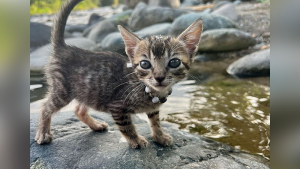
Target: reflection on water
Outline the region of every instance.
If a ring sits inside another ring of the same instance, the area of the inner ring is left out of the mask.
[[[262,155],[269,159],[270,155],[270,107],[270,92],[269,87],[264,86],[248,81],[230,78],[229,77],[220,76],[216,78],[211,78],[204,83],[199,84],[197,80],[186,80],[174,86],[172,95],[168,97],[168,101],[161,107],[161,120],[175,124],[181,130],[205,136],[227,144],[239,149],[253,153]],[[42,104],[38,100],[43,98],[46,91],[46,86],[31,86],[31,95],[32,109],[35,104],[37,108]]]
[[[162,120],[178,124],[180,129],[185,131],[202,135],[227,144],[239,149],[253,153],[260,154],[268,158],[270,157],[270,139],[270,94],[269,87],[258,85],[252,82],[228,78],[223,78],[203,84],[195,84],[193,80],[186,81],[183,85],[182,83],[174,87],[174,95],[168,99],[167,103],[163,105],[161,111],[163,115]]]

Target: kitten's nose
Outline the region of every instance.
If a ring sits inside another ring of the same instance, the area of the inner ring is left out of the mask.
[[[155,77],[156,81],[160,83],[166,78],[164,77]]]

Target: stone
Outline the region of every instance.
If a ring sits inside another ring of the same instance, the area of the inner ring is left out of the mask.
[[[66,25],[65,30],[70,33],[77,32],[82,32],[89,26],[84,24],[80,24],[78,25]]]
[[[206,31],[202,33],[201,38],[199,45],[198,51],[203,52],[217,52],[234,51],[243,49],[247,49],[250,46],[252,46],[256,44],[256,40],[248,33],[235,29],[216,29],[212,30]]]
[[[128,8],[133,9],[134,9],[136,5],[140,2],[148,3],[148,0],[124,0],[124,3]]]
[[[93,13],[92,15],[91,13],[88,23],[88,25],[93,25],[103,20],[105,20],[105,18],[95,13]]]
[[[214,5],[212,9],[215,10],[226,4],[231,3],[229,0],[219,0],[215,2],[214,1]]]
[[[269,76],[270,74],[270,49],[266,49],[264,50],[258,51],[245,56],[232,63],[227,69],[227,72],[232,75],[234,75],[240,77],[246,77],[265,76]]]
[[[115,33],[111,33],[105,37],[101,43],[97,45],[97,51],[112,51],[117,52],[123,54],[125,54],[125,46],[122,38],[120,32],[113,32]],[[140,38],[144,38],[149,35],[166,35],[171,25],[170,23],[159,23],[161,24],[157,24],[144,28],[139,31],[133,33],[137,34]]]
[[[236,21],[237,21],[238,17],[237,13],[235,9],[235,5],[232,3],[227,3],[222,6],[213,11],[212,14],[218,15],[226,17],[231,20]]]
[[[166,7],[177,8],[179,7],[181,3],[180,4],[180,0],[149,0],[148,4],[152,6],[161,6]]]
[[[30,71],[39,72],[43,72],[44,67],[46,64],[51,54],[52,50],[52,46],[51,44],[47,44],[47,45],[41,47],[30,53]],[[96,46],[96,44],[92,41],[86,38],[71,38],[65,40],[66,44],[69,44],[86,50],[90,50],[93,51]]]
[[[110,114],[96,112],[91,109],[90,113],[94,118],[100,121],[104,121],[109,124],[108,131],[100,132],[94,132],[77,118],[72,111],[64,111],[62,110],[53,116],[51,127],[54,134],[52,143],[47,145],[39,145],[34,141],[39,115],[38,113],[30,113],[30,168],[122,168],[126,169],[139,168],[148,168],[152,169],[159,168],[198,168],[231,169],[250,168],[269,169],[269,162],[262,157],[257,155],[252,155],[233,148],[225,144],[197,135],[188,133],[169,127],[168,123],[162,123],[162,129],[173,137],[173,145],[168,147],[163,147],[153,142],[149,124],[143,120],[134,115],[132,116],[137,132],[148,140],[149,144],[145,149],[131,149],[128,144],[119,131]]]
[[[197,5],[201,4],[201,2],[196,0],[184,0],[183,3],[182,2],[180,7],[188,7]]]
[[[237,27],[235,23],[229,19],[221,16],[212,14],[194,13],[187,13],[189,14],[184,14],[175,19],[170,29],[169,34],[173,36],[177,36],[181,33],[190,25],[197,19],[202,19],[203,25],[203,31],[214,29],[227,28],[235,28]]]
[[[94,42],[99,43],[110,33],[118,31],[117,26],[119,24],[125,25],[123,24],[126,23],[132,12],[132,10],[128,10],[118,14],[116,14],[109,18],[103,21],[101,21],[90,28],[89,28],[83,32],[83,36],[88,38],[94,41]]]
[[[47,25],[40,23],[34,22],[30,22],[30,48],[34,48],[34,49],[38,47],[42,46],[49,43],[50,42],[51,32],[51,27]],[[66,32],[65,33],[64,37],[67,38],[73,37],[72,36],[70,33]]]
[[[129,17],[128,26],[134,31],[136,31],[148,26],[160,23],[168,22],[172,22],[175,18],[186,12],[185,10],[171,9],[173,8],[165,7],[148,6],[144,3],[139,3],[135,8],[130,18]]]

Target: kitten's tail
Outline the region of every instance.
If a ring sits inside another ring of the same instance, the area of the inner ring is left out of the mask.
[[[66,45],[64,39],[64,34],[66,23],[67,20],[69,15],[75,6],[83,0],[68,0],[61,8],[59,12],[56,17],[56,19],[52,28],[51,39],[52,44],[54,48],[60,46],[64,46]]]

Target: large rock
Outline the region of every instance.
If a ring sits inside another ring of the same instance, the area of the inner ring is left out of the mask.
[[[248,33],[235,29],[214,29],[216,30],[211,30],[204,32],[203,31],[199,45],[198,51],[203,52],[216,52],[233,51],[238,50],[245,49],[256,44],[255,38],[254,38]]]
[[[100,43],[104,38],[106,36],[110,33],[118,31],[117,26],[119,24],[125,25],[123,24],[126,23],[132,12],[132,10],[128,10],[118,14],[116,14],[109,18],[103,21],[101,21],[97,24],[87,29],[83,32],[83,36],[88,38],[96,42],[96,43]]]
[[[197,0],[184,0],[182,4],[181,2],[181,7],[188,7],[197,5],[201,4],[201,2]]]
[[[49,43],[50,42],[51,32],[51,27],[47,25],[45,25],[41,23],[34,22],[30,22],[30,47],[32,48],[36,48],[44,45]],[[72,36],[70,33],[66,32],[65,33],[64,37],[67,38],[73,37]]]
[[[42,72],[44,67],[48,60],[51,54],[52,50],[52,46],[51,44],[47,44],[47,45],[41,47],[34,51],[30,54],[30,70],[36,72]],[[71,38],[65,40],[67,44],[69,44],[86,50],[90,50],[92,51],[95,49],[96,45],[94,42],[88,39],[84,38]]]
[[[98,46],[98,50],[101,51],[114,51],[123,54],[125,54],[125,48],[123,40],[120,33],[119,32],[115,32],[106,36],[102,42]],[[169,29],[171,25],[170,23],[160,23],[162,24],[158,24],[150,26],[140,30],[140,31],[135,32],[139,37],[144,38],[149,35],[167,35]]]
[[[195,13],[188,13],[190,14],[186,14],[182,15],[174,20],[170,29],[169,34],[173,36],[176,36],[183,32],[183,31],[197,19],[201,19],[203,23],[203,31],[209,30],[211,29],[230,28],[235,28],[237,27],[234,22],[233,22],[227,18],[220,16],[211,14]]]
[[[180,4],[180,0],[149,0],[148,4],[152,6],[159,6],[168,7],[177,8],[179,7],[181,3]]]
[[[147,3],[148,3],[148,0],[124,0],[124,4],[128,6],[127,7],[131,8],[129,9],[134,9],[137,4],[142,1],[142,2]]]
[[[175,18],[186,12],[183,10],[178,10],[167,7],[162,7],[148,6],[144,3],[139,3],[135,8],[130,18],[129,17],[128,26],[134,31],[136,31],[148,26],[159,23],[168,22],[172,22]]]
[[[266,49],[256,52],[252,53],[252,54],[245,56],[234,62],[227,68],[227,72],[230,74],[241,77],[258,76],[266,76],[270,75],[270,49]]]
[[[225,144],[197,135],[191,134],[174,129],[171,129],[169,124],[162,123],[162,128],[173,137],[174,142],[172,146],[168,147],[162,147],[153,142],[149,125],[144,121],[133,115],[133,122],[136,126],[137,132],[148,140],[149,144],[145,149],[132,149],[121,135],[109,114],[102,113],[98,113],[91,111],[92,116],[98,120],[107,122],[110,126],[107,131],[101,132],[94,132],[88,128],[85,124],[78,120],[72,111],[64,111],[54,115],[51,124],[54,135],[52,143],[47,145],[38,145],[34,140],[39,114],[35,113],[30,113],[30,168],[83,168],[87,169],[98,168],[130,169],[145,168],[155,169],[156,168],[163,168],[167,169],[174,168],[188,168],[211,169],[242,169],[246,168],[257,169],[268,169],[269,164],[262,156],[252,155],[234,149]]]
[[[93,13],[92,15],[91,13],[88,23],[88,25],[92,25],[97,23],[103,20],[105,20],[105,18],[95,13]]]
[[[65,30],[70,33],[77,32],[83,32],[87,27],[88,29],[88,25],[83,24],[80,24],[76,25],[66,25]]]
[[[234,21],[235,21],[239,18],[238,17],[237,13],[235,9],[235,5],[232,3],[227,3],[222,6],[213,11],[212,14],[220,15],[228,18]]]

